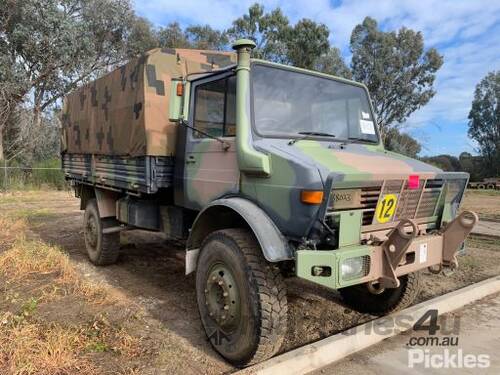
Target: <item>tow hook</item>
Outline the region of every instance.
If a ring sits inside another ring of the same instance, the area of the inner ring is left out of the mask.
[[[384,288],[395,288],[399,287],[400,283],[395,271],[398,266],[402,261],[407,249],[418,234],[418,226],[413,220],[407,219],[402,219],[396,227],[389,233],[386,241],[382,244],[384,260],[383,261],[383,273],[379,280],[380,286]],[[406,227],[412,228],[410,232],[407,232]]]

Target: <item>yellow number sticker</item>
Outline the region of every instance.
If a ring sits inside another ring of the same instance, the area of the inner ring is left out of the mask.
[[[379,201],[375,213],[375,217],[379,223],[385,223],[391,220],[395,212],[397,200],[397,196],[394,194],[387,194]]]

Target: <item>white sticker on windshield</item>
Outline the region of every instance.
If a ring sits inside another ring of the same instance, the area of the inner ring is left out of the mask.
[[[369,120],[370,118],[370,114],[366,112],[361,111],[362,119]]]
[[[375,129],[373,121],[369,120],[360,120],[360,128],[362,133],[365,134],[370,134],[374,135],[375,133]]]

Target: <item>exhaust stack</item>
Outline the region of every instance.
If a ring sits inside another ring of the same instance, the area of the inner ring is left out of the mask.
[[[236,74],[237,80],[236,103],[236,136],[237,152],[239,168],[242,173],[265,176],[269,176],[271,172],[270,160],[267,155],[256,150],[252,144],[250,97],[250,58],[252,49],[257,45],[253,41],[246,39],[239,39],[233,44],[233,48],[237,53],[237,63]]]

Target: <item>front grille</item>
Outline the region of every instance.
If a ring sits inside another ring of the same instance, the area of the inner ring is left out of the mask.
[[[409,189],[407,180],[396,179],[398,180],[386,180],[382,186],[365,187],[361,189],[361,197],[364,209],[362,220],[362,225],[366,225],[377,224],[374,221],[374,214],[380,197],[389,194],[394,194],[398,197],[398,201],[395,214],[392,221],[398,221],[404,218],[415,219],[423,219],[433,217],[439,200],[444,181],[439,179],[420,180],[418,188],[414,189]]]
[[[409,189],[407,179],[403,182],[403,188],[398,199],[398,203],[395,215],[393,219],[397,221],[403,218],[413,218],[415,217],[422,191],[425,181],[420,180],[418,189]]]
[[[443,180],[437,179],[430,179],[428,180],[420,180],[418,188],[414,189],[409,189],[408,184],[408,180],[389,180],[385,182],[382,195],[389,194],[395,194],[399,197],[395,213],[392,221],[398,221],[402,219],[421,219],[434,216],[434,212],[440,196],[443,185]]]
[[[369,225],[372,223],[375,211],[380,195],[380,186],[374,186],[370,187],[365,187],[361,189],[361,201],[364,209],[362,217],[362,225]]]
[[[453,200],[463,188],[465,180],[457,182],[454,180],[446,181],[442,179],[421,179],[417,188],[409,190],[408,179],[392,179],[381,182],[376,182],[377,185],[359,187],[360,193],[358,204],[348,209],[363,209],[362,225],[367,226],[379,224],[374,217],[378,202],[384,196],[388,194],[393,194],[397,196],[397,204],[395,212],[391,222],[399,221],[404,218],[411,219],[418,219],[425,222],[425,219],[430,219],[436,216],[436,208],[440,200],[442,190],[446,187],[447,192],[446,197],[450,196],[449,200]],[[338,211],[333,207],[329,207],[328,213]]]
[[[423,194],[417,211],[416,218],[421,218],[430,217],[434,215],[435,209],[438,202],[443,184],[443,180],[427,180]]]

